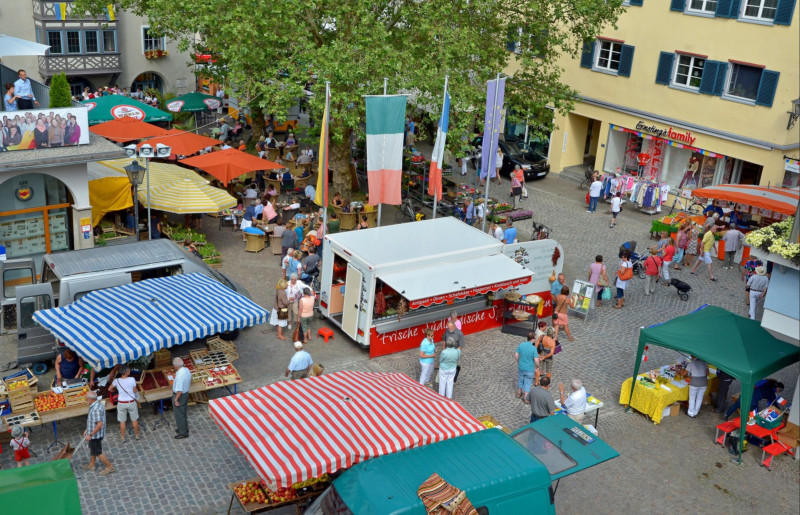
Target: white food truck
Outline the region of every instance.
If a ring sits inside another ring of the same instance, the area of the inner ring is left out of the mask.
[[[536,294],[544,300],[538,316],[548,316],[552,310],[549,278],[554,269],[560,273],[563,263],[563,249],[555,240],[542,240],[506,245],[491,236],[452,217],[325,235],[322,252],[320,312],[360,345],[369,348],[372,358],[419,346],[425,328],[433,328],[437,342],[445,328],[445,320],[453,310],[457,312],[465,335],[498,326],[515,325],[516,320],[511,320],[509,303],[504,300],[504,294],[511,289],[523,295]],[[514,303],[513,308],[535,312],[536,308]]]

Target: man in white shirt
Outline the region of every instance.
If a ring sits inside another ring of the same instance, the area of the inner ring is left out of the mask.
[[[289,317],[288,319],[289,323],[287,327],[291,330],[291,321],[298,319],[298,300],[303,296],[302,292],[308,286],[298,279],[298,274],[293,272],[290,276],[289,282],[285,291],[289,302]]]
[[[250,184],[244,193],[244,198],[250,200],[258,198],[258,191],[255,184]]]
[[[494,238],[500,241],[503,241],[504,237],[504,233],[503,229],[499,226],[497,224],[493,223],[490,227],[490,229]]]
[[[601,192],[602,188],[602,183],[596,173],[593,177],[593,181],[590,185],[589,189],[589,193],[590,199],[589,208],[586,212],[592,213],[596,213],[597,206]]]
[[[304,191],[305,197],[311,200],[312,201],[314,201],[316,196],[316,191],[314,186],[310,184],[308,185],[307,185]]]
[[[176,432],[175,439],[184,439],[189,437],[187,408],[189,391],[191,380],[191,372],[185,367],[182,359],[177,357],[173,359],[174,376],[173,383],[173,410],[177,427]]]
[[[582,423],[586,409],[587,395],[585,390],[582,385],[581,381],[575,378],[571,382],[572,393],[565,398],[564,383],[559,383],[560,400],[562,407],[566,410],[569,417],[578,423]]]

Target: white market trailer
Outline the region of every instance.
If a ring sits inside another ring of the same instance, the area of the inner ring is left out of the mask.
[[[453,309],[457,311],[465,334],[499,326],[502,318],[497,308],[505,291],[512,288],[523,294],[539,294],[545,301],[545,315],[551,310],[548,278],[554,269],[560,273],[563,262],[563,249],[552,239],[505,245],[491,236],[450,217],[326,235],[322,253],[320,312],[361,346],[370,347],[370,355],[374,357],[418,346],[425,328],[430,327],[440,335],[444,328],[444,321]],[[395,310],[401,298],[408,304],[408,312],[399,319]],[[379,296],[386,300],[375,308]]]

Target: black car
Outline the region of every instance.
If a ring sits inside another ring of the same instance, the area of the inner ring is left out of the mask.
[[[550,166],[546,157],[535,149],[522,146],[515,141],[498,141],[499,147],[503,153],[503,163],[500,172],[501,176],[509,177],[517,164],[523,169],[526,181],[543,178],[549,173]],[[473,158],[473,167],[477,168],[481,155],[482,136],[479,136],[472,140],[472,146],[476,149]]]

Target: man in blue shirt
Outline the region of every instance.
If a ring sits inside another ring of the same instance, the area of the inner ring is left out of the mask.
[[[308,377],[310,372],[313,361],[309,353],[303,350],[303,344],[299,341],[295,341],[294,346],[296,350],[285,372],[285,376],[289,377],[291,373],[291,380],[300,379]]]
[[[711,213],[718,213],[719,217],[721,218],[722,217],[724,213],[722,208],[713,204],[713,201],[710,201],[708,205],[702,212],[702,214],[707,216],[711,216]]]
[[[474,205],[471,198],[466,198],[466,206],[465,223],[469,225],[473,225],[475,215],[474,214]]]
[[[563,273],[559,273],[555,281],[552,282],[551,287],[551,294],[554,300],[558,294],[560,294],[563,287],[566,286],[565,281],[565,277]]]
[[[509,217],[506,222],[506,228],[504,232],[503,243],[508,244],[512,244],[516,242],[517,236],[517,229],[513,227],[513,223]]]
[[[529,396],[536,368],[539,362],[536,349],[532,342],[535,338],[535,333],[531,331],[528,335],[528,340],[521,342],[518,346],[515,353],[515,358],[518,363],[518,387],[516,397],[523,398],[523,402],[530,403]]]
[[[33,94],[31,82],[27,77],[25,70],[20,69],[18,72],[19,79],[14,83],[15,89],[15,93],[18,97],[17,104],[19,110],[32,109],[39,106],[39,103]]]

